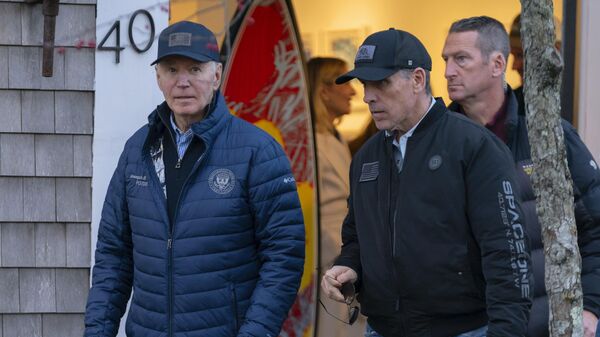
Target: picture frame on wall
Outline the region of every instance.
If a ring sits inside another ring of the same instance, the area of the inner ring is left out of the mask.
[[[344,60],[347,64],[350,71],[354,66],[354,58],[359,47],[370,32],[370,28],[366,26],[360,26],[347,29],[310,32],[301,34],[305,56],[307,61],[312,57],[320,56],[327,57],[336,57]],[[356,79],[349,82],[356,92],[351,101],[351,114],[344,116],[338,121],[338,129],[347,140],[351,140],[364,131],[370,120],[370,113],[366,104],[362,101],[363,97],[363,89],[361,84]]]
[[[329,55],[343,59],[349,66],[353,65],[355,56],[359,46],[369,33],[367,27],[361,27],[359,28],[341,30],[334,30],[325,32],[324,41],[325,39],[325,53]]]

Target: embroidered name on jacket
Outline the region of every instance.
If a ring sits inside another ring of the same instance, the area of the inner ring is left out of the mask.
[[[143,176],[139,175],[135,175],[131,174],[129,178],[134,180],[136,181],[136,185],[144,187],[147,187],[148,185],[147,177],[145,175]]]
[[[226,194],[230,193],[233,189],[235,185],[235,176],[231,170],[227,169],[216,169],[209,175],[208,182],[209,186],[215,193],[220,194]]]
[[[378,176],[379,172],[379,162],[377,161],[378,162],[364,163],[363,163],[360,177],[359,182],[363,182],[376,180]]]

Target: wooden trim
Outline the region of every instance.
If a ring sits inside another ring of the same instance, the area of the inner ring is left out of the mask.
[[[563,17],[562,52],[564,63],[561,91],[561,114],[563,118],[575,125],[577,118],[577,114],[575,100],[577,96],[577,82],[578,78],[577,73],[577,44],[578,4],[579,0],[564,0],[563,5]]]

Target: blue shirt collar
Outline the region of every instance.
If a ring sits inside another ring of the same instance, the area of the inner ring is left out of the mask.
[[[188,137],[192,134],[192,130],[191,127],[185,132],[181,131],[176,124],[174,119],[174,115],[172,112],[170,115],[170,122],[172,127],[176,134],[177,140],[177,142],[179,142],[179,138],[182,137]]]

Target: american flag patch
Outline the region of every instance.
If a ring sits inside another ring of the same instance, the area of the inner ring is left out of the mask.
[[[169,39],[168,44],[169,47],[184,46],[191,46],[192,34],[190,33],[185,32],[181,32],[179,33],[173,33],[169,35]]]
[[[362,167],[361,174],[359,181],[360,182],[372,181],[377,179],[379,172],[379,162],[377,161],[375,162],[367,163],[363,163]]]

